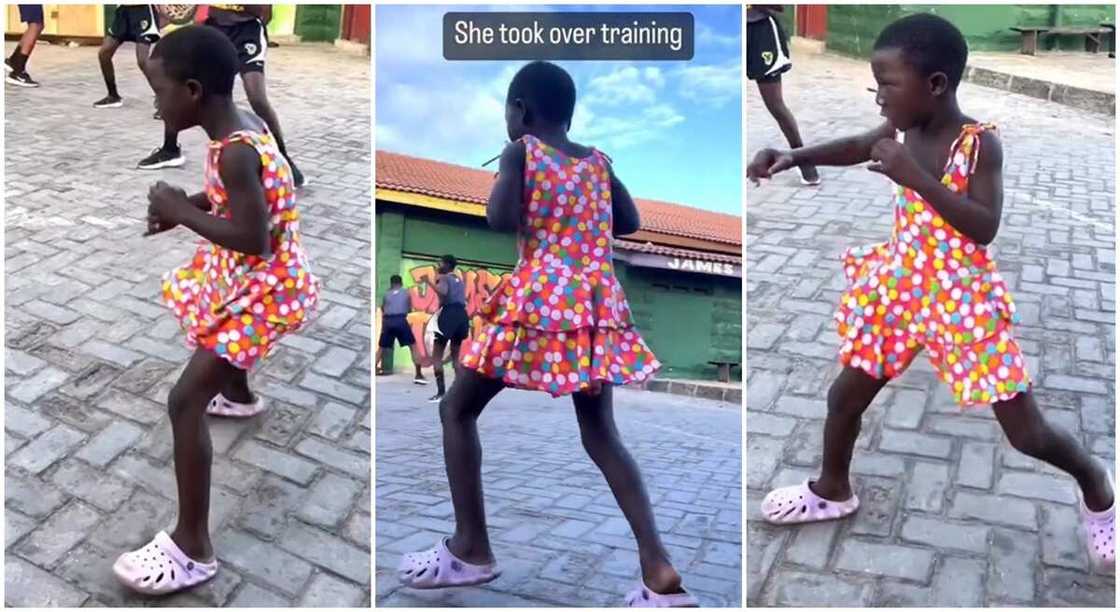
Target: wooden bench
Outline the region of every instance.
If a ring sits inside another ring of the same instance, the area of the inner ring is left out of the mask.
[[[712,360],[707,362],[713,366],[714,364],[718,369],[719,382],[728,383],[732,380],[730,375],[732,367],[740,365],[738,361],[724,361]]]
[[[1017,26],[1009,28],[1021,35],[1021,54],[1032,55],[1036,54],[1040,37],[1048,35],[1076,35],[1085,36],[1085,51],[1095,53],[1100,49],[1102,35],[1110,33],[1110,29],[1104,26],[1094,27],[1040,26]]]

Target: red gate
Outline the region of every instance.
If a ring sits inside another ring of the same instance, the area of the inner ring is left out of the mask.
[[[796,27],[798,36],[819,40],[825,40],[827,36],[827,27],[828,23],[827,14],[827,5],[796,5]]]

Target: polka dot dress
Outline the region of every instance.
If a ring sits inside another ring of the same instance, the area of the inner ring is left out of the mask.
[[[1011,331],[1018,318],[1012,297],[996,266],[992,248],[979,245],[947,223],[919,194],[900,185],[896,191],[893,230],[889,242],[849,249],[842,258],[847,285],[836,314],[842,343],[839,358],[844,365],[861,369],[875,378],[893,378],[905,370],[923,347],[940,377],[949,385],[960,405],[982,405],[1005,400],[1029,389],[1030,381],[1020,348]],[[965,193],[979,154],[981,132],[994,126],[966,125],[953,147],[941,182],[952,191]]]
[[[588,388],[593,381],[622,385],[648,379],[661,365],[632,325],[630,310],[613,268],[610,175],[608,161],[597,151],[585,158],[573,158],[529,135],[523,139],[526,149],[524,200],[525,206],[518,242],[519,260],[514,272],[503,281],[478,313],[484,324],[464,350],[462,364],[489,377],[502,379],[507,385],[561,396]]]
[[[244,143],[259,151],[262,169],[261,179],[270,213],[271,256],[267,259],[234,251],[203,240],[189,263],[166,274],[163,281],[163,298],[187,334],[187,345],[192,348],[201,347],[215,353],[237,367],[248,370],[271,350],[282,335],[298,329],[316,308],[319,288],[301,244],[298,214],[289,166],[269,134],[242,131],[210,144],[205,167],[205,189],[212,206],[211,214],[226,218],[232,216],[227,195],[220,178],[219,162],[222,151],[231,143]]]

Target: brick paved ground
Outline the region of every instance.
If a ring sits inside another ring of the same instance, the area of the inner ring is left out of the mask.
[[[617,606],[638,580],[637,545],[602,476],[583,452],[570,399],[551,400],[543,394],[507,389],[494,400],[480,419],[486,503],[494,550],[505,574],[486,587],[423,591],[401,588],[394,572],[403,553],[428,548],[453,529],[453,514],[445,475],[437,407],[424,401],[432,392],[431,387],[415,387],[402,375],[377,379],[377,605],[382,606],[503,606],[520,607],[563,606]],[[739,405],[658,393],[618,389],[615,396],[616,418],[625,441],[640,465],[655,507],[658,525],[686,584],[706,606],[739,606],[741,601],[741,470]]]
[[[157,178],[197,191],[206,139],[198,128],[183,136],[187,166],[154,173],[134,170],[135,163],[160,141],[162,126],[151,118],[151,95],[135,66],[132,49],[126,45],[116,61],[125,108],[95,111],[90,104],[104,94],[94,48],[39,47],[28,68],[44,85],[39,90],[6,89],[6,341],[5,604],[10,606],[153,605],[116,584],[109,567],[117,554],[141,545],[158,529],[172,526],[176,512],[170,429],[164,412],[166,394],[188,354],[174,320],[159,301],[160,275],[189,258],[195,238],[184,229],[156,238],[142,238],[147,189]],[[270,94],[297,160],[315,182],[301,195],[306,245],[326,291],[319,319],[301,334],[289,338],[251,381],[273,407],[267,415],[246,423],[211,420],[215,459],[211,512],[215,547],[224,568],[210,585],[160,602],[165,605],[250,606],[366,606],[370,600],[369,235],[370,171],[368,58],[325,47],[288,47],[270,50]]]
[[[748,604],[981,606],[990,605],[1113,606],[1114,579],[1089,573],[1078,525],[1077,499],[1073,480],[1010,449],[988,409],[961,415],[922,358],[902,379],[890,385],[865,418],[853,468],[863,506],[853,519],[798,528],[769,526],[760,519],[759,503],[770,488],[799,482],[819,467],[825,391],[837,372],[835,327],[830,318],[843,286],[837,259],[844,247],[886,239],[891,220],[887,181],[863,169],[825,169],[820,189],[800,189],[794,172],[747,192],[748,348],[747,478]],[[1049,419],[1072,431],[1103,459],[1114,461],[1114,125],[1110,118],[966,84],[961,89],[962,106],[980,119],[998,122],[1003,128],[1006,196],[998,257],[1025,321],[1017,330],[1037,383],[1036,393]],[[866,63],[826,56],[798,56],[784,87],[808,142],[875,125],[878,113],[867,87],[875,85]],[[749,150],[783,142],[753,86],[747,96]]]

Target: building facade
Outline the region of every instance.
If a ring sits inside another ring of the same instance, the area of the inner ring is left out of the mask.
[[[1094,27],[1106,22],[1115,23],[1115,6],[1111,4],[1085,5],[1032,4],[934,5],[890,5],[846,4],[842,5],[787,5],[780,18],[787,31],[796,35],[823,41],[830,50],[849,55],[867,57],[878,34],[886,24],[907,14],[925,12],[937,14],[951,21],[963,32],[971,51],[994,51],[1017,52],[1020,46],[1020,35],[1009,28],[1019,26],[1075,26]],[[1046,38],[1040,49],[1077,51],[1084,50],[1084,37],[1070,36],[1055,36]]]
[[[369,45],[371,9],[369,5],[341,5],[319,4],[314,5],[272,4],[273,15],[268,27],[269,35],[274,38],[295,37],[304,42],[332,42],[342,40]],[[80,44],[99,44],[111,19],[116,5],[84,4],[44,5],[44,38],[50,40],[74,41]],[[17,36],[23,32],[17,5],[10,3],[7,7],[6,35]],[[196,5],[192,19],[198,23],[205,19],[208,5]]]
[[[717,379],[718,367],[710,362],[741,364],[742,276],[741,218],[662,202],[638,200],[644,224],[639,232],[614,242],[616,269],[640,331],[664,365],[661,378]],[[452,253],[460,262],[459,271],[467,287],[467,310],[472,316],[516,263],[516,237],[491,230],[485,221],[485,205],[494,173],[381,151],[376,153],[376,214],[375,336],[380,331],[380,301],[393,274],[400,274],[411,295],[413,311],[407,317],[417,338],[422,338],[425,325],[438,308],[438,299],[422,281],[433,276],[440,256]],[[385,365],[400,370],[411,363],[408,350],[397,349]],[[426,360],[430,347],[421,347]],[[733,379],[737,380],[740,372],[733,368]]]

